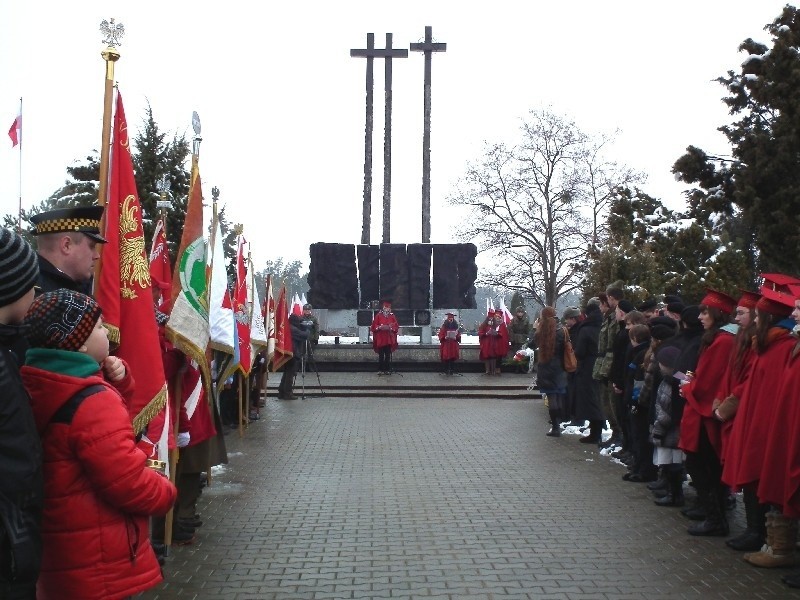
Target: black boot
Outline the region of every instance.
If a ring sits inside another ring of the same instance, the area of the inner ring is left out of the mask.
[[[683,491],[683,475],[681,470],[667,471],[668,488],[669,492],[664,496],[655,500],[654,503],[660,506],[683,506],[685,502]]]
[[[696,521],[702,521],[706,519],[707,515],[706,502],[705,504],[704,494],[698,490],[695,498],[690,505],[680,510],[681,514],[690,519]]]
[[[590,421],[590,425],[589,434],[584,436],[579,439],[579,442],[584,443],[591,443],[598,444],[601,442],[602,432],[602,422],[593,420],[594,421]]]
[[[647,489],[651,491],[662,490],[669,490],[669,479],[666,471],[667,467],[662,467],[659,471],[659,475],[657,480],[653,482],[647,484]]]
[[[766,533],[765,525],[766,519],[766,506],[758,504],[758,499],[754,491],[750,490],[745,490],[743,496],[744,500],[746,523],[746,529],[742,534],[726,541],[727,546],[737,551],[755,551],[760,550],[765,541]]]
[[[729,533],[729,528],[725,514],[725,509],[724,505],[726,498],[726,494],[718,486],[704,495],[706,502],[706,510],[707,514],[706,519],[692,525],[688,529],[688,534],[696,536],[727,536]]]
[[[551,429],[546,435],[550,437],[560,437],[561,433],[559,411],[550,410],[549,412],[551,421]]]

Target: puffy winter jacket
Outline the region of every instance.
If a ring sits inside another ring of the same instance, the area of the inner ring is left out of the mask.
[[[156,585],[162,579],[160,569],[149,541],[147,515],[165,515],[176,500],[176,488],[159,473],[146,467],[146,456],[136,446],[129,414],[120,392],[128,392],[134,384],[129,373],[115,388],[103,379],[94,360],[81,353],[36,348],[29,350],[21,375],[32,398],[32,406],[44,453],[45,499],[42,533],[44,549],[37,591],[37,600],[110,600],[130,596]],[[55,413],[76,394],[92,385],[101,385],[103,390],[85,397],[68,423]]]

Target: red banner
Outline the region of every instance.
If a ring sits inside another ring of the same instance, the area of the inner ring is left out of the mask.
[[[248,308],[247,279],[247,271],[245,267],[245,260],[243,253],[245,239],[239,235],[237,257],[237,277],[234,298],[234,314],[239,344],[239,368],[245,376],[249,375],[252,365],[252,355],[250,341],[250,316]],[[254,310],[259,310],[259,307],[254,307]]]
[[[172,278],[170,261],[165,229],[163,220],[159,219],[156,225],[151,246],[149,261],[149,266],[152,285],[155,294],[156,289],[160,290],[160,296],[157,300],[159,309],[167,313],[168,311],[171,299]]]
[[[159,441],[163,427],[167,391],[160,350],[151,285],[149,262],[146,254],[140,204],[138,199],[129,143],[128,130],[121,95],[118,94],[113,130],[113,140],[108,201],[105,210],[106,227],[105,236],[108,242],[104,245],[95,292],[96,299],[102,308],[104,322],[109,330],[109,337],[118,345],[114,354],[127,362],[136,383],[133,395],[126,401],[137,433],[148,427],[147,436],[154,444]]]
[[[286,287],[282,286],[275,312],[275,349],[272,360],[272,371],[275,372],[293,357],[293,350],[291,334],[291,330],[288,321],[288,310],[286,298]]]

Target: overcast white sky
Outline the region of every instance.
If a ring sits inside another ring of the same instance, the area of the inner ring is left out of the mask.
[[[384,47],[385,32],[393,32],[396,49],[423,39],[425,26],[431,24],[435,41],[447,42],[447,52],[433,57],[432,126],[432,242],[449,243],[456,223],[444,202],[469,161],[479,157],[485,141],[517,141],[519,121],[531,108],[548,107],[571,118],[586,132],[620,132],[609,156],[648,175],[644,190],[675,208],[682,206],[682,186],[674,181],[669,169],[690,143],[723,155],[730,150],[716,128],[731,120],[721,101],[725,89],[712,79],[740,66],[739,44],[748,37],[768,42],[764,26],[779,15],[785,2],[777,0],[675,0],[665,3],[623,0],[556,2],[518,1],[294,2],[82,1],[32,0],[0,4],[0,215],[17,211],[20,156],[6,135],[23,96],[22,196],[25,207],[39,202],[64,183],[67,165],[100,147],[104,69],[99,21],[113,17],[127,28],[116,72],[130,127],[138,130],[148,99],[162,130],[191,134],[190,115],[197,110],[203,126],[200,164],[206,198],[217,185],[232,222],[243,222],[256,262],[283,256],[308,262],[308,245],[314,242],[360,243],[364,160],[365,60],[348,57],[350,48],[365,48],[367,32],[374,32],[377,47]],[[423,56],[414,52],[394,63],[392,194],[392,243],[420,243]],[[383,155],[383,61],[376,59],[372,243],[381,242]]]

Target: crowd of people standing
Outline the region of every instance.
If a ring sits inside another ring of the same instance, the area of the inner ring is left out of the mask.
[[[665,296],[663,303],[651,298],[636,306],[626,299],[622,283],[613,284],[587,302],[583,309],[567,308],[559,319],[552,307],[543,308],[527,346],[536,349],[536,379],[539,390],[546,396],[552,426],[547,436],[560,437],[563,428],[573,426],[583,432],[580,443],[595,444],[628,466],[623,481],[646,484],[658,506],[677,507],[690,520],[689,535],[729,537],[728,511],[735,505],[735,492],[742,492],[747,529],[741,534],[726,540],[727,547],[742,552],[747,563],[764,568],[791,566],[795,563],[800,497],[800,340],[793,330],[800,324],[800,281],[784,275],[763,275],[759,292],[742,290],[737,298],[709,288],[698,305],[685,305],[678,296]],[[572,344],[578,367],[571,372],[565,366],[565,344]],[[790,587],[800,587],[800,573],[783,576]],[[689,503],[683,492],[688,485],[696,490],[694,501]],[[605,440],[602,436],[607,423],[611,433]]]

